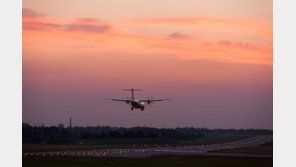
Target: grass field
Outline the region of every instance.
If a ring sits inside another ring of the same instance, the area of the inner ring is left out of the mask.
[[[217,151],[213,151],[213,152],[226,153],[234,153],[251,154],[257,154],[272,155],[273,153],[273,146],[269,146],[259,145],[261,146],[256,146],[240,148],[230,149]]]
[[[109,167],[118,167],[116,166],[125,167],[123,166],[132,167],[130,166],[137,167],[161,167],[181,167],[179,166],[186,167],[200,166],[205,167],[271,167],[273,164],[273,158],[259,158],[237,157],[218,157],[196,156],[175,156],[160,156],[145,158],[126,158],[104,157],[69,157],[65,156],[55,157],[39,157],[35,156],[23,158],[23,167],[78,167],[84,166],[91,167],[96,167],[100,166]]]
[[[178,146],[187,145],[193,145],[210,144],[230,142],[245,139],[254,136],[246,135],[230,135],[226,134],[220,135],[221,134],[217,135],[209,135],[199,139],[192,141],[184,141],[162,140],[109,140],[89,141],[85,142],[84,141],[82,145],[52,145],[30,144],[23,144],[22,147],[22,152],[31,152],[54,151],[58,151],[81,150],[103,149],[122,148],[131,148],[133,147],[138,148],[142,148],[147,146],[150,147],[154,147],[157,145],[162,147],[168,145],[173,146],[180,145]]]

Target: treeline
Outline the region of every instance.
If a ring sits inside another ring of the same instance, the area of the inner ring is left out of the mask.
[[[57,126],[59,127],[53,126],[48,127],[38,126],[30,126],[29,124],[23,123],[22,132],[22,137],[23,143],[36,143],[59,144],[72,144],[77,143],[80,141],[96,140],[109,139],[157,139],[180,140],[192,140],[204,137],[207,134],[242,134],[251,135],[272,134],[272,130],[264,130],[250,129],[246,130],[240,129],[241,130],[231,129],[217,129],[195,128],[191,127],[181,128],[161,128],[139,127],[128,128],[118,127],[103,126],[91,127],[81,127],[65,128],[61,125]]]

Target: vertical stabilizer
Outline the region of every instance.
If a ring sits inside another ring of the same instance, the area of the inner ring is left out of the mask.
[[[136,89],[130,88],[132,89],[123,89],[123,91],[131,91],[132,95],[132,99],[130,100],[132,100],[136,99],[134,97],[134,91],[143,91],[140,89]]]

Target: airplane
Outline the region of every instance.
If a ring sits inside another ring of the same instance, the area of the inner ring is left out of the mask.
[[[143,111],[145,107],[146,103],[150,105],[152,105],[150,104],[156,102],[161,101],[165,101],[170,100],[172,99],[159,99],[153,100],[155,99],[149,99],[149,98],[146,100],[139,100],[135,99],[134,95],[134,91],[143,91],[140,89],[136,89],[130,88],[132,89],[123,89],[123,91],[131,91],[132,95],[131,99],[105,99],[108,100],[117,101],[127,103],[125,104],[130,104],[131,106],[131,110],[136,109],[141,109]]]

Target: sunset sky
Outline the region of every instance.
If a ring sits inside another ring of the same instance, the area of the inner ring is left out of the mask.
[[[69,117],[72,117],[73,125],[86,126],[108,125],[129,127],[134,126],[172,127],[187,126],[213,128],[255,128],[272,129],[273,103],[273,25],[272,0],[182,0],[177,1],[167,0],[108,0],[104,1],[86,0],[37,0],[23,0],[22,33],[23,57],[23,122],[38,125],[43,123],[47,126],[63,123],[67,127]],[[144,92],[136,92],[136,97],[145,99],[149,97],[160,98],[172,98],[172,101],[156,103],[146,107],[144,112],[137,110],[130,111],[129,107],[124,104],[103,100],[107,98],[125,98],[130,97],[130,92],[121,92],[122,88],[142,88]]]

